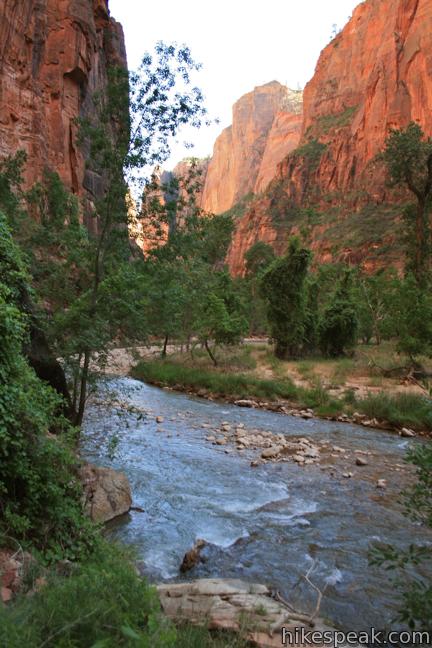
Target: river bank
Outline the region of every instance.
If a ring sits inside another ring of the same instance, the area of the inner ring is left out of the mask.
[[[157,386],[213,400],[268,410],[305,418],[313,417],[331,421],[344,422],[391,431],[406,436],[432,436],[432,404],[424,388],[414,379],[398,376],[396,351],[389,345],[358,350],[354,357],[331,360],[318,359],[312,360],[283,362],[274,358],[268,345],[252,338],[239,347],[221,349],[218,353],[219,367],[212,366],[206,353],[201,350],[195,350],[193,357],[176,346],[168,346],[166,359],[161,359],[159,345],[133,349],[112,349],[105,369],[107,374],[132,376]]]
[[[367,394],[360,399],[351,392],[342,396],[337,396],[321,387],[308,388],[297,386],[287,379],[277,380],[262,380],[243,374],[230,374],[206,370],[195,370],[172,361],[151,360],[140,362],[130,370],[130,376],[162,388],[166,388],[215,401],[224,402],[247,408],[263,409],[306,419],[313,418],[355,424],[394,432],[404,437],[430,436],[432,427],[432,405],[421,395],[410,393],[390,393],[383,392]]]

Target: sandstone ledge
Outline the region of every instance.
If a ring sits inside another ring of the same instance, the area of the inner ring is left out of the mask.
[[[279,600],[273,598],[271,590],[264,585],[250,583],[234,579],[199,579],[191,582],[159,585],[157,589],[163,610],[167,617],[178,623],[186,622],[195,625],[205,625],[211,630],[228,630],[244,634],[251,643],[259,648],[279,648],[283,646],[281,627],[294,632],[295,627],[318,631],[333,630],[321,620],[317,618],[310,622],[308,616],[291,610]],[[289,644],[295,648],[296,644]]]

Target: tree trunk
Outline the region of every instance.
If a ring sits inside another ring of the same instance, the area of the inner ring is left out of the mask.
[[[81,377],[80,395],[78,411],[76,416],[75,425],[81,426],[84,414],[86,402],[87,392],[87,386],[89,370],[90,358],[90,350],[87,349],[84,354],[84,362]]]
[[[164,359],[166,357],[167,353],[167,347],[169,338],[168,334],[166,334],[164,339],[164,343],[161,355]]]
[[[218,365],[217,361],[210,348],[208,342],[208,340],[205,340],[204,345],[207,352],[212,362],[215,367]]]

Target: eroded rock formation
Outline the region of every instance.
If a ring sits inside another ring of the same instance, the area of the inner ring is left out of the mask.
[[[247,194],[262,191],[275,174],[277,165],[285,156],[297,146],[300,138],[302,96],[300,92],[290,90],[276,81],[254,88],[256,89],[242,97],[233,105],[233,124],[225,129],[217,139],[206,175],[201,205],[204,210],[215,213],[221,213],[227,210]]]
[[[75,121],[77,117],[86,116],[92,109],[92,98],[96,91],[103,92],[107,84],[107,68],[111,65],[127,66],[122,27],[109,15],[108,0],[2,0],[0,7],[0,159],[23,148],[28,154],[28,163],[25,170],[25,183],[27,187],[40,180],[45,167],[57,171],[67,187],[76,194],[97,195],[100,182],[98,175],[85,169],[85,159],[76,144],[77,127]]]
[[[317,258],[324,261],[336,256],[372,268],[381,261],[371,257],[386,246],[390,248],[385,259],[391,257],[395,224],[401,212],[392,208],[401,197],[391,193],[385,182],[384,169],[376,161],[376,156],[382,149],[390,128],[406,126],[411,120],[418,121],[427,135],[432,135],[432,3],[428,0],[367,0],[357,7],[345,28],[322,52],[313,77],[304,90],[304,115],[300,147],[280,164],[275,178],[262,199],[254,202],[239,221],[229,255],[230,268],[236,275],[244,271],[243,254],[257,240],[271,242],[279,253],[284,250],[288,233],[297,231],[305,223],[295,215],[296,210],[313,207],[326,214],[320,223],[313,225],[311,239]],[[366,209],[375,210],[375,216]]]

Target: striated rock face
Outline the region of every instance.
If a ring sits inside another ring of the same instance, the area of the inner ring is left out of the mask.
[[[303,116],[301,110],[298,112],[292,112],[282,111],[276,114],[272,126],[268,135],[257,178],[254,189],[254,193],[260,193],[264,191],[276,174],[278,165],[289,153],[296,149],[299,143],[302,128]],[[301,105],[297,106],[300,110]]]
[[[371,236],[379,225],[379,217],[366,219],[362,227],[365,206],[377,206],[377,214],[384,203],[395,205],[401,197],[391,193],[385,182],[384,169],[374,159],[382,149],[390,128],[406,126],[411,120],[418,121],[427,135],[432,135],[432,3],[428,0],[367,0],[358,6],[345,28],[322,52],[313,77],[304,90],[304,115],[300,147],[279,165],[277,175],[262,200],[255,202],[239,221],[229,255],[230,269],[237,274],[243,271],[243,254],[257,239],[271,242],[278,251],[285,248],[287,234],[302,224],[291,217],[293,210],[311,206],[327,213],[327,220],[312,229],[312,245],[318,260],[330,260],[334,246],[339,246],[338,256],[373,269],[374,263],[367,257],[376,246]],[[391,246],[395,220],[399,217],[397,207],[392,219],[385,213],[389,227],[377,239],[378,247]],[[327,234],[339,218],[338,237],[349,239],[350,231],[357,230],[353,243]]]
[[[432,134],[432,5],[429,0],[368,0],[357,7],[352,18],[341,33],[322,51],[314,76],[304,90],[304,118],[302,142],[315,138],[328,146],[316,171],[321,192],[348,190],[363,187],[373,197],[383,197],[383,179],[368,173],[368,164],[383,147],[390,128],[405,126],[411,121],[418,121],[428,135]]]
[[[68,188],[80,196],[87,192],[97,195],[98,177],[86,170],[82,154],[76,146],[77,129],[74,120],[79,116],[84,116],[92,110],[92,97],[96,91],[103,91],[107,83],[107,67],[111,65],[127,66],[122,27],[109,16],[108,0],[1,0],[0,10],[0,159],[23,148],[29,156],[25,174],[25,183],[27,187],[39,180],[45,167],[57,171]]]
[[[216,141],[212,158],[208,166],[201,205],[206,211],[221,213],[227,210],[246,194],[263,190],[275,174],[277,165],[285,156],[297,146],[300,136],[301,93],[289,89],[274,80],[273,82],[257,87],[237,101],[233,108],[233,124],[223,131]]]

